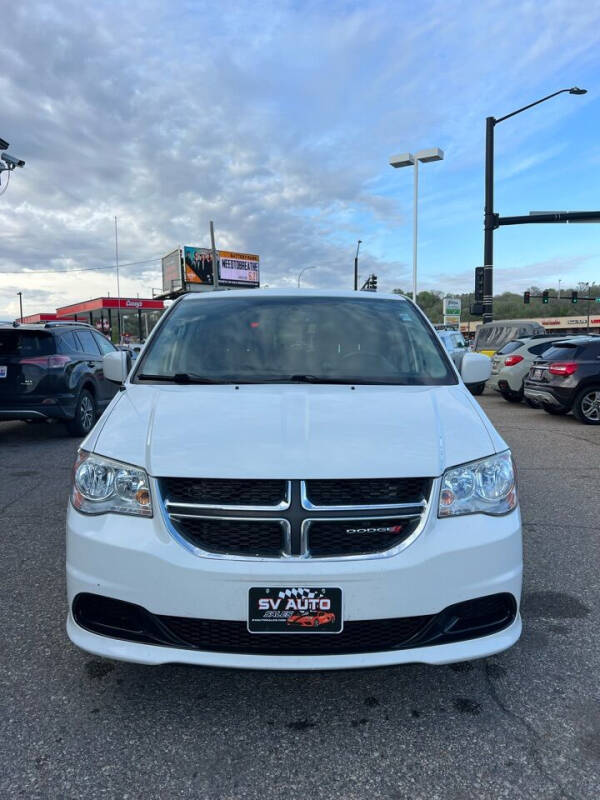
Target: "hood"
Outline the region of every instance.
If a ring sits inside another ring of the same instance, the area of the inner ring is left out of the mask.
[[[431,477],[440,475],[446,467],[483,457],[507,448],[463,385],[437,387],[261,385],[189,386],[142,386],[129,384],[87,448],[108,457],[144,467],[154,477],[287,478]]]

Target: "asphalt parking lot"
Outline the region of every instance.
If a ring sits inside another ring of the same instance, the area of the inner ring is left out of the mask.
[[[152,668],[100,660],[71,646],[65,632],[64,521],[70,475],[78,441],[66,437],[61,426],[0,423],[0,496],[3,638],[0,677],[0,796],[7,798],[312,798],[421,798],[447,800],[471,798],[598,798],[600,794],[600,639],[596,625],[599,609],[600,427],[583,426],[570,417],[555,417],[485,394],[480,402],[513,450],[519,470],[524,528],[525,574],[522,640],[510,651],[486,660],[444,667],[410,666],[361,671],[324,673],[270,673],[168,666]]]

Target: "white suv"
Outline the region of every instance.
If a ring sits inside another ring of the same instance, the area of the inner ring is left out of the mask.
[[[79,451],[67,522],[68,632],[72,642],[97,655],[147,664],[174,662],[254,668],[311,669],[376,666],[409,662],[444,663],[487,656],[514,645],[522,631],[519,610],[522,574],[521,525],[511,452],[463,384],[487,380],[491,366],[488,357],[466,353],[459,375],[424,315],[407,298],[366,293],[241,290],[187,295],[172,305],[155,329],[128,377],[123,352],[105,356],[105,376],[124,385]]]

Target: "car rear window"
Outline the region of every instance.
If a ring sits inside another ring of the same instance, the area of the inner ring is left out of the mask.
[[[582,346],[574,343],[561,343],[560,345],[552,346],[543,352],[543,359],[549,361],[564,361],[573,359],[578,357],[582,351]]]
[[[0,330],[0,364],[3,357],[31,357],[51,355],[55,353],[55,346],[53,336],[49,333],[41,331],[26,331],[15,329]]]
[[[511,353],[523,346],[524,342],[517,340],[512,340],[506,344],[499,350],[497,352],[498,355],[506,355]]]

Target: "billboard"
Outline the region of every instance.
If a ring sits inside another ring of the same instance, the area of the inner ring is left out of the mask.
[[[184,255],[185,283],[213,285],[213,274],[212,255],[210,250],[206,248],[199,248],[186,246],[183,248]]]
[[[219,251],[219,284],[224,285],[259,287],[259,259],[258,255],[231,252],[225,251]]]
[[[169,292],[176,289],[181,288],[182,283],[180,249],[179,248],[162,258],[162,282],[163,292]]]
[[[254,254],[241,253],[226,251],[217,251],[218,284],[222,286],[259,287],[259,256]],[[212,252],[207,248],[184,246],[184,255],[185,283],[213,286],[213,275]]]

